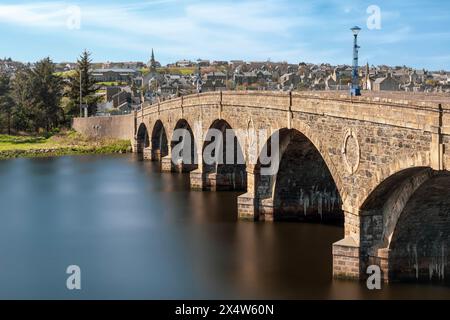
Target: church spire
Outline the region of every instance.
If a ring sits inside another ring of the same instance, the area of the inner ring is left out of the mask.
[[[153,47],[151,53],[151,58],[148,64],[148,66],[151,72],[156,72],[156,66],[157,68],[155,57]]]

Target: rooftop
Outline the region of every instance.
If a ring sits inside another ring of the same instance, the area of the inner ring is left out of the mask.
[[[441,104],[450,107],[450,93],[436,93],[414,92],[390,91],[381,91],[377,92],[371,91],[362,91],[360,97],[352,97],[352,99],[357,100],[377,102],[397,103],[401,104],[420,105],[432,105]],[[301,94],[324,97],[325,98],[333,98],[337,99],[350,98],[349,94],[345,91],[307,91],[298,93]]]
[[[94,73],[101,73],[110,72],[127,73],[133,73],[138,72],[134,69],[128,68],[107,68],[105,69],[95,69],[91,71]]]

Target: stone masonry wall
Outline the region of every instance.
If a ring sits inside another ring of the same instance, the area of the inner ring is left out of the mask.
[[[80,118],[73,118],[72,128],[78,132],[91,137],[106,138],[111,138],[127,140],[133,140],[135,132],[134,114],[128,115],[98,117]]]

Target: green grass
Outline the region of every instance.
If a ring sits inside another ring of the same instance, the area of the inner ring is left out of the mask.
[[[131,148],[130,142],[126,140],[106,139],[95,139],[87,137],[73,131],[66,132],[54,135],[48,138],[40,136],[20,136],[0,135],[0,159],[3,159],[19,157],[48,156],[75,154],[86,154],[91,153],[96,154],[119,153],[129,152]]]
[[[11,150],[20,150],[35,149],[48,147],[52,144],[45,137],[37,136],[18,136],[0,135],[0,151]]]
[[[125,82],[120,82],[113,81],[109,82],[97,82],[96,85],[103,86],[118,86],[126,84]]]
[[[143,73],[141,74],[145,76],[146,75],[150,72],[150,69],[146,67],[142,68],[141,67],[140,72]]]
[[[165,67],[161,67],[163,68],[157,68],[157,71],[160,73],[165,73],[183,75],[190,75],[195,73],[196,72],[196,68],[194,67],[188,67],[184,68],[180,67],[169,67],[171,68]]]
[[[59,76],[63,78],[68,78],[72,76],[75,76],[76,74],[76,70],[69,70],[71,71],[58,72],[54,73],[55,76]]]

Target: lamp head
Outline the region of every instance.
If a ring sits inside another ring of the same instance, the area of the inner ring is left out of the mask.
[[[351,30],[356,37],[359,33],[361,29],[361,28],[358,27],[358,26],[354,26],[356,27],[351,28]]]

